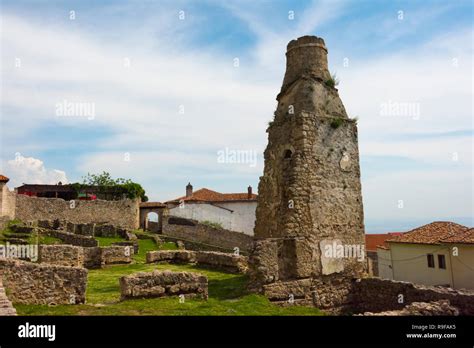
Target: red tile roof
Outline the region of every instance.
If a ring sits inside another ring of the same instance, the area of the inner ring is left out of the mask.
[[[438,221],[419,227],[407,232],[400,236],[386,241],[390,242],[403,243],[428,244],[455,243],[474,243],[474,235],[471,228],[452,222]]]
[[[196,191],[189,197],[184,196],[173,200],[167,201],[167,203],[175,203],[180,201],[195,202],[215,202],[238,201],[254,201],[258,198],[256,194],[252,194],[250,200],[248,197],[248,193],[221,193],[205,188],[203,188]]]
[[[9,178],[5,176],[0,174],[0,182],[4,182],[5,183],[9,181]]]
[[[376,251],[379,246],[387,247],[386,240],[398,236],[402,234],[401,232],[390,232],[392,233],[378,234],[366,234],[365,236],[366,248],[367,251]]]

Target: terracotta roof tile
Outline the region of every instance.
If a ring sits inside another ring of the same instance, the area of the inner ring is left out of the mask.
[[[386,240],[398,236],[402,234],[401,232],[390,232],[392,233],[378,234],[366,234],[365,236],[366,248],[367,251],[376,251],[377,247],[384,246],[382,247],[387,247]]]
[[[250,200],[248,197],[248,193],[221,193],[205,188],[203,188],[196,191],[189,197],[184,196],[173,200],[167,201],[167,203],[183,201],[194,202],[212,202],[235,201],[241,201],[245,200],[252,201],[257,199],[257,195],[253,193]]]
[[[386,241],[388,242],[407,243],[432,244],[439,244],[444,242],[453,243],[459,242],[466,243],[472,243],[474,238],[473,234],[468,227],[452,222],[438,221],[419,227],[407,232],[400,236]]]
[[[5,176],[0,174],[0,182],[5,182],[5,183],[9,181],[9,178]]]

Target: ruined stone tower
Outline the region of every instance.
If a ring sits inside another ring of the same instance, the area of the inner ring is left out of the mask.
[[[328,71],[327,50],[323,39],[312,36],[304,36],[289,43],[287,47],[287,66],[282,88],[277,97],[278,105],[274,120],[268,127],[268,144],[264,154],[265,161],[264,172],[259,184],[255,231],[255,248],[251,256],[251,288],[264,294],[273,301],[307,304],[313,304],[321,308],[342,308],[350,302],[349,290],[351,280],[362,275],[365,269],[365,261],[357,251],[364,253],[364,232],[357,131],[356,121],[349,119]],[[354,255],[348,257],[351,248]]]

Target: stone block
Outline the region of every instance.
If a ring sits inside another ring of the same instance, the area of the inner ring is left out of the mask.
[[[159,271],[158,270],[151,272],[141,272],[126,276],[120,278],[121,300],[133,298],[147,298],[171,296],[175,296],[182,295],[187,298],[193,298],[197,297],[207,300],[208,296],[208,280],[206,276],[197,273],[185,272]]]

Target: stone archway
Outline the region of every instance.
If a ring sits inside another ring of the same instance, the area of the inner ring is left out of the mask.
[[[148,230],[157,233],[161,233],[162,229],[162,224],[163,212],[166,207],[166,205],[162,203],[158,202],[144,202],[140,204],[140,228],[144,230]],[[157,223],[153,224],[153,228],[151,229],[148,223],[148,217],[150,213],[155,213],[157,216]]]

